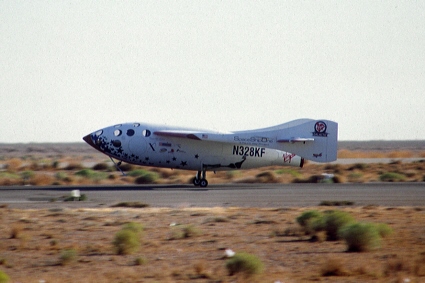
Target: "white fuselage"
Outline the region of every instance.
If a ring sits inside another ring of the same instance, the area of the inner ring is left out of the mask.
[[[160,167],[199,171],[204,170],[214,171],[247,169],[275,165],[281,165],[302,167],[303,159],[299,156],[283,151],[269,148],[259,143],[252,143],[239,139],[237,134],[208,131],[203,130],[203,140],[160,135],[154,132],[167,130],[167,127],[148,124],[134,123],[127,123],[105,128],[84,137],[85,141],[98,150],[113,158],[129,163],[146,166]],[[231,138],[233,142],[208,141],[208,135],[214,136],[221,135],[225,136],[227,140]],[[172,127],[172,131],[192,131],[189,129]]]

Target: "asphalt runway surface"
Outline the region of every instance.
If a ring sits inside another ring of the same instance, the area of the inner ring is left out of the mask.
[[[206,188],[197,188],[191,185],[166,185],[112,186],[68,186],[30,187],[26,186],[18,187],[0,187],[0,205],[6,205],[10,208],[31,208],[38,209],[42,208],[63,207],[74,208],[87,207],[92,208],[107,207],[120,202],[138,202],[147,204],[151,207],[169,207],[173,208],[196,207],[271,207],[276,208],[318,206],[322,201],[353,201],[355,206],[375,205],[380,206],[425,206],[425,183],[377,183],[355,184],[229,184],[211,185]],[[70,195],[71,191],[77,189],[88,197],[88,201],[62,202],[63,197]]]

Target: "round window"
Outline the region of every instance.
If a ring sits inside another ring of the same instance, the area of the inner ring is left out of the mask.
[[[112,141],[113,146],[118,147],[122,146],[121,145],[121,141],[117,140],[113,140],[115,141]]]
[[[152,134],[151,133],[150,131],[146,129],[147,130],[145,130],[142,132],[143,136],[148,137]]]

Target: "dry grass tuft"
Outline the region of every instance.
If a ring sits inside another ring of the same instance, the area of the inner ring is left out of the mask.
[[[326,260],[321,269],[320,274],[322,276],[346,276],[350,274],[344,269],[344,265],[342,260],[340,259],[333,258]]]
[[[24,227],[20,224],[15,224],[13,225],[12,225],[10,233],[10,239],[19,239],[22,234],[23,228]]]

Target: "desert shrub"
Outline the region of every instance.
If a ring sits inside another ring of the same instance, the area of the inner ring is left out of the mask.
[[[148,262],[146,258],[144,257],[137,257],[134,262],[136,266],[137,265],[144,265]]]
[[[9,160],[8,160],[6,164],[6,166],[7,172],[12,173],[13,173],[19,170],[22,166],[22,160],[17,158],[13,158]]]
[[[131,164],[126,163],[122,164],[119,166],[122,171],[130,171],[134,169],[134,166]]]
[[[376,229],[377,229],[380,236],[380,237],[384,238],[392,234],[393,230],[387,224],[381,223],[377,223],[379,224],[375,224]]]
[[[0,172],[0,185],[4,186],[15,185],[21,184],[22,182],[21,176],[15,173],[5,172]]]
[[[143,176],[150,173],[151,172],[143,169],[135,169],[137,170],[133,170],[127,173],[128,176],[134,177],[138,177]]]
[[[386,182],[400,182],[405,181],[406,177],[405,175],[399,173],[391,172],[386,172],[388,173],[384,173],[379,177],[381,181]]]
[[[54,169],[58,169],[60,164],[60,162],[56,160],[52,162],[51,167]]]
[[[233,257],[226,261],[226,267],[228,271],[231,276],[237,273],[244,273],[247,277],[251,276],[255,274],[261,274],[263,270],[264,266],[260,259],[256,256],[248,253],[236,253]]]
[[[120,207],[137,208],[142,208],[149,207],[149,204],[138,202],[121,202],[111,206],[112,207]]]
[[[194,237],[200,235],[201,233],[201,232],[196,226],[192,225],[184,225],[182,228],[184,238]]]
[[[60,264],[62,265],[66,265],[71,263],[75,261],[77,257],[77,253],[76,250],[72,249],[68,249],[70,250],[63,250],[60,255]]]
[[[21,173],[22,179],[23,177],[24,182],[28,182],[30,179],[34,178],[35,175],[34,171],[25,171]]]
[[[108,164],[104,163],[96,163],[98,164],[94,165],[92,169],[97,171],[108,170],[109,168]]]
[[[284,169],[279,169],[273,172],[275,172],[275,173],[280,175],[283,174],[288,174],[292,176],[293,177],[299,177],[302,175],[299,172],[293,169],[290,169],[286,168]]]
[[[31,177],[30,184],[33,185],[49,185],[53,183],[54,181],[54,177],[48,174],[36,174],[32,179]]]
[[[258,182],[265,183],[275,183],[277,180],[273,172],[269,171],[265,171],[267,172],[263,172],[256,175]]]
[[[316,210],[310,210],[303,213],[298,217],[296,219],[297,223],[301,226],[302,226],[306,234],[313,234],[317,229],[317,228],[322,226],[323,218],[323,214],[320,212]]]
[[[301,179],[297,178],[292,181],[294,183],[320,183],[324,178],[324,176],[320,175],[313,175],[306,179]]]
[[[341,174],[343,170],[341,165],[339,164],[327,164],[324,169],[327,171],[331,171],[335,174]]]
[[[411,272],[411,263],[406,258],[402,258],[395,256],[395,257],[388,260],[387,261],[384,267],[384,275],[389,276],[392,274],[395,274],[399,272]]]
[[[65,172],[57,172],[54,177],[55,177],[56,180],[61,181],[67,183],[71,183],[73,181],[72,177],[68,176]]]
[[[99,172],[89,169],[83,169],[76,172],[75,175],[86,178],[94,180],[100,180],[105,179],[107,178],[107,174],[103,172]]]
[[[327,240],[332,241],[338,240],[339,239],[338,234],[338,230],[342,228],[344,226],[354,222],[355,221],[353,217],[348,213],[343,211],[329,211],[324,214],[323,221],[319,224],[322,224],[315,227],[316,231],[321,230],[325,231],[327,235]]]
[[[77,163],[71,163],[69,164],[63,169],[68,170],[79,170],[83,169],[83,166],[81,164]]]
[[[319,205],[320,206],[349,206],[354,204],[354,202],[352,201],[321,201]]]
[[[0,271],[0,283],[8,283],[10,280],[9,276],[4,272],[2,271]]]
[[[158,173],[154,172],[147,172],[147,173],[143,175],[136,178],[135,183],[138,184],[150,184],[155,183],[156,179],[157,181],[159,177]]]
[[[240,172],[235,170],[230,170],[232,171],[226,171],[226,179],[231,180],[235,178],[236,176],[240,174]]]
[[[169,240],[185,239],[186,238],[195,237],[201,234],[201,232],[198,228],[193,225],[181,225],[183,226],[178,226],[172,227],[172,232],[170,238],[169,236]]]
[[[348,181],[351,182],[355,182],[357,183],[362,182],[363,174],[359,172],[354,172],[349,174],[348,175]]]
[[[335,175],[332,179],[333,183],[344,183],[345,179],[341,176],[336,175],[336,177]]]
[[[368,168],[369,166],[368,164],[362,163],[357,163],[352,166],[347,169],[349,170],[353,170],[357,169],[360,170],[364,170]]]
[[[140,236],[144,229],[143,225],[139,224],[141,223],[133,222],[128,222],[130,223],[126,223],[123,227],[122,230],[127,230],[131,231],[137,235]]]
[[[19,239],[21,237],[23,229],[22,225],[18,224],[14,224],[11,228],[10,235],[10,239]]]
[[[115,235],[114,241],[112,243],[114,246],[115,250],[117,254],[122,255],[130,254],[138,250],[140,245],[140,241],[138,235],[132,231],[128,229],[125,229],[118,231]]]
[[[353,252],[360,252],[369,251],[378,248],[380,245],[381,240],[379,232],[375,224],[369,223],[353,223],[346,226],[340,229],[339,233],[339,237],[345,240],[348,247],[348,251]]]
[[[321,269],[321,275],[324,276],[342,276],[347,275],[347,272],[345,270],[341,261],[336,259],[329,259],[331,260],[326,260],[324,264]]]

